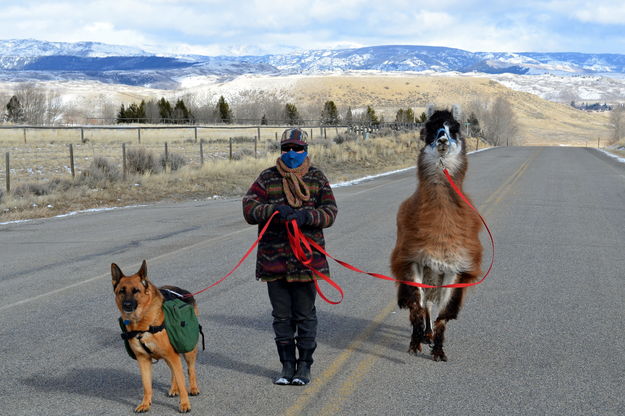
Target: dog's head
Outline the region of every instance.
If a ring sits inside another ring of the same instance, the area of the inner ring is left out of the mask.
[[[113,263],[111,265],[112,282],[117,306],[125,319],[140,319],[145,309],[151,302],[153,297],[150,283],[147,276],[147,262],[144,260],[138,272],[129,276],[125,276],[117,264]]]

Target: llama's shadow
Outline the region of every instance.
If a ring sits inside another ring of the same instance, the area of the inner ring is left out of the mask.
[[[364,330],[371,324],[370,320],[341,315],[324,311],[318,311],[317,313],[321,328],[317,338],[317,342],[339,349],[347,349],[353,339],[342,336],[345,332],[345,328],[360,328]],[[382,323],[375,331],[375,335],[368,337],[356,351],[396,363],[405,363],[406,360],[378,352],[368,346],[382,346],[389,349],[388,341],[389,337],[394,345],[404,337],[408,344],[410,334],[408,326],[405,327]],[[208,323],[204,326],[209,326],[209,320],[221,326],[238,327],[263,331],[273,335],[271,314],[267,312],[266,317],[251,317],[228,314],[212,314],[201,318]]]

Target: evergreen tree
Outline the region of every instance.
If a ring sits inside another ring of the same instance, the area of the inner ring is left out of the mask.
[[[333,101],[327,101],[324,105],[324,107],[321,113],[321,125],[339,125],[339,117],[337,107]]]
[[[403,109],[399,109],[396,114],[395,122],[398,123],[404,123],[404,111]]]
[[[128,121],[127,122],[126,112],[124,104],[122,104],[120,109],[117,115],[117,123],[127,123]]]
[[[405,115],[404,115],[406,124],[407,123],[414,123],[415,121],[415,116],[414,112],[411,108],[407,108],[409,109],[405,110]]]
[[[296,106],[293,104],[287,103],[285,107],[285,117],[287,124],[292,125],[300,124],[301,118],[298,111]]]
[[[348,126],[352,126],[353,124],[353,116],[352,112],[351,107],[349,107],[346,113],[345,118],[345,122]]]
[[[223,96],[220,96],[217,105],[217,111],[219,119],[222,122],[228,124],[232,123],[233,119],[232,111],[231,111],[229,106]]]
[[[176,103],[173,111],[173,115],[175,120],[180,123],[188,123],[192,121],[192,115],[185,105],[183,100],[179,99]]]
[[[260,122],[261,125],[266,125],[268,124],[267,120],[266,115],[263,114],[263,115]]]
[[[425,123],[427,120],[427,114],[424,112],[422,112],[417,121],[420,123]]]
[[[373,126],[376,126],[380,124],[380,121],[379,121],[374,109],[370,106],[367,106],[367,108],[365,116],[365,122]]]
[[[170,103],[163,97],[158,102],[159,113],[160,117],[160,121],[163,123],[170,123],[173,117],[173,111]]]
[[[13,95],[6,106],[6,117],[7,121],[15,123],[23,123],[25,118],[24,117],[24,110],[22,105],[17,97]]]

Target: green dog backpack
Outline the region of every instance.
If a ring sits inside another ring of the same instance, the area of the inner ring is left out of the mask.
[[[154,333],[159,332],[163,329],[167,330],[169,340],[176,352],[181,353],[191,352],[197,344],[200,333],[202,336],[202,346],[205,350],[204,340],[204,336],[201,325],[200,326],[192,303],[188,303],[182,300],[182,296],[178,292],[185,294],[189,292],[176,288],[177,292],[167,289],[161,288],[161,292],[165,298],[162,308],[164,315],[164,325],[157,327],[150,326],[147,332]],[[119,323],[122,333],[121,337],[124,341],[127,352],[131,358],[137,359],[129,344],[129,340],[142,333],[141,331],[127,331],[126,326],[120,316]]]
[[[166,300],[163,304],[163,311],[165,315],[165,326],[170,341],[175,350],[179,353],[185,353],[193,350],[197,344],[201,328],[194,310],[194,306],[179,299]]]

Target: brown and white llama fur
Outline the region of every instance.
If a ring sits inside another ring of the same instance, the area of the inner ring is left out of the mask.
[[[455,182],[461,189],[468,165],[465,142],[460,133],[460,126],[450,111],[440,110],[433,113],[426,122],[422,135],[426,143],[418,158],[418,186],[416,192],[401,204],[397,216],[397,241],[391,256],[391,268],[394,275],[399,281],[407,281],[439,286],[455,283],[467,283],[476,281],[480,275],[482,248],[479,238],[482,223],[478,215],[454,192],[442,170],[446,167]],[[421,344],[430,344],[433,361],[448,361],[443,349],[444,335],[447,322],[452,319],[456,319],[461,308],[466,288],[420,288],[398,283],[398,306],[410,310],[410,321],[413,328],[409,351],[415,354],[421,350]],[[431,319],[435,311],[438,315],[435,320]]]

